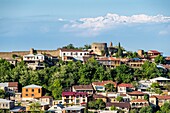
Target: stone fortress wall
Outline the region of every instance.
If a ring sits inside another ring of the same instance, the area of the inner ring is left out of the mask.
[[[59,56],[59,50],[35,50],[32,48],[31,47],[30,51],[19,51],[5,52],[0,52],[0,58],[7,59],[13,59],[13,55],[17,55],[18,56],[23,57],[24,55],[33,54],[34,52],[38,54],[47,54],[53,56]]]

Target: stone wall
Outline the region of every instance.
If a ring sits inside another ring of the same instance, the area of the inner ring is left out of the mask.
[[[0,52],[0,58],[7,59],[13,59],[12,56],[15,55],[23,57],[25,55],[31,54],[30,53],[30,51],[14,51],[10,52]],[[38,54],[48,54],[52,56],[59,56],[59,50],[33,50]]]

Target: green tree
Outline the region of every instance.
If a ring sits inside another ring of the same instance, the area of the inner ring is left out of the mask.
[[[128,66],[124,64],[121,65],[117,67],[116,67],[115,71],[116,69],[116,75],[115,80],[118,82],[130,83],[131,82],[133,78],[132,73],[132,69]]]
[[[98,105],[98,109],[104,109],[106,106],[105,102],[101,99],[97,99],[95,103]]]
[[[119,96],[116,98],[117,101],[122,102],[123,101],[123,97]]]
[[[105,85],[106,91],[111,92],[116,91],[115,86],[114,88],[114,84],[110,83],[109,83]]]
[[[61,48],[70,49],[79,49],[73,46],[75,45],[71,44],[67,44],[69,45],[63,47]]]
[[[1,89],[0,90],[0,98],[5,98],[5,91]]]
[[[136,109],[132,109],[131,108],[130,113],[138,113],[138,110]]]
[[[149,101],[149,95],[148,94],[144,94],[144,99],[148,101]]]
[[[151,88],[159,88],[160,87],[159,83],[155,82],[151,84]]]
[[[40,103],[36,102],[30,104],[30,109],[31,113],[36,113],[41,112],[41,107]]]
[[[56,99],[61,99],[62,87],[59,80],[57,79],[51,84],[50,89],[52,92],[53,97]]]
[[[155,63],[160,64],[166,63],[165,62],[165,58],[161,55],[159,55],[155,57],[155,60],[154,58]]]
[[[170,103],[168,102],[164,103],[161,107],[160,110],[155,113],[170,113]]]
[[[119,42],[118,46],[118,50],[117,55],[118,57],[122,57],[123,55],[123,51],[121,47],[120,42]]]
[[[117,109],[113,104],[110,108],[110,110],[111,110],[114,111],[112,110],[117,110]]]
[[[88,108],[93,109],[104,109],[106,106],[105,102],[101,99],[96,99],[98,100],[88,102]]]
[[[156,65],[157,64],[152,63],[148,61],[146,61],[142,66],[142,74],[143,76],[141,77],[149,79],[152,78],[154,78],[160,76],[162,76],[163,73],[159,71]]]
[[[153,111],[152,107],[150,106],[145,106],[147,107],[142,107],[139,112],[140,113],[152,113]]]

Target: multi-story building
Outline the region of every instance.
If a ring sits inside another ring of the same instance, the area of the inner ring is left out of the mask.
[[[133,99],[135,100],[131,100],[130,104],[132,109],[141,108],[147,106],[149,106],[149,104],[147,100],[141,99]]]
[[[149,97],[149,101],[151,104],[152,105],[161,107],[165,102],[170,102],[170,95],[153,95]]]
[[[103,55],[105,53],[106,55],[107,51],[107,43],[92,43],[91,46],[91,48],[95,54],[99,55]]]
[[[76,86],[72,86],[72,91],[75,92],[85,92],[89,94],[90,95],[92,95],[94,91],[93,86],[91,85],[74,85]]]
[[[130,60],[126,63],[132,68],[141,68],[141,67],[144,63],[146,61],[138,58],[131,58],[133,59],[128,59]]]
[[[117,86],[116,82],[114,82],[110,80],[107,81],[103,81],[99,82],[100,81],[96,82],[92,82],[92,84],[93,88],[97,91],[105,91],[105,85],[110,83],[114,85],[115,89]]]
[[[0,83],[0,89],[2,89],[6,92],[10,93],[14,93],[18,92],[18,82],[6,82],[4,83]]]
[[[29,100],[34,98],[38,98],[42,97],[43,93],[42,86],[40,86],[32,84],[33,85],[29,85],[22,88],[22,100]]]
[[[109,67],[113,67],[113,68],[121,65],[122,63],[120,59],[119,58],[109,57],[101,57],[97,59],[98,62],[103,65]]]
[[[134,87],[132,84],[124,83],[122,83],[118,85],[117,88],[117,89],[119,93],[122,93],[127,94],[125,93],[130,92],[136,89]]]
[[[14,101],[4,99],[0,99],[0,109],[10,109],[14,108],[15,104],[14,106]]]
[[[25,55],[23,56],[23,60],[26,64],[27,63],[28,68],[32,68],[34,70],[38,69],[42,69],[46,66],[43,65],[44,60],[45,62],[46,56],[45,55],[39,54],[34,54],[36,55],[32,54],[27,54],[29,55]]]
[[[64,61],[75,61],[73,60],[77,61],[78,60],[83,61],[83,57],[88,55],[89,53],[89,51],[83,50],[69,49],[59,49],[59,55],[62,59]]]
[[[128,94],[128,95],[130,99],[130,100],[139,99],[144,99],[144,95],[147,95],[145,93],[138,91],[133,91],[129,93]]]
[[[72,105],[86,105],[88,101],[88,94],[85,92],[62,92],[62,103],[67,106]]]
[[[52,106],[53,104],[53,98],[50,96],[43,96],[37,99],[40,100],[38,101],[49,104],[49,106]]]

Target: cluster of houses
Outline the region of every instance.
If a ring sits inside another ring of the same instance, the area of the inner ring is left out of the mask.
[[[127,58],[129,57],[124,58],[120,58],[112,57],[118,52],[118,48],[114,47],[111,42],[110,47],[107,47],[107,43],[92,43],[91,45],[91,49],[86,50],[74,49],[70,49],[60,48],[52,52],[48,51],[37,50],[38,52],[32,48],[31,47],[30,51],[24,53],[20,52],[22,60],[26,63],[28,67],[34,69],[32,70],[40,69],[44,69],[46,63],[49,65],[54,65],[59,59],[66,62],[73,61],[80,61],[83,63],[85,63],[89,58],[93,57],[101,64],[108,67],[112,67],[112,68],[122,65],[120,64],[125,64],[133,68],[141,68],[145,61],[149,61],[154,62],[155,57],[162,54],[163,53],[156,50],[150,50],[146,52],[144,52],[144,50],[137,50],[138,58]],[[163,64],[161,65],[163,68],[170,69],[170,57],[165,57],[165,61],[166,61],[164,65]],[[16,57],[15,59],[8,59],[8,57],[2,57],[3,58],[10,62],[11,64],[16,65],[17,61],[21,61]],[[123,54],[127,54],[125,51]],[[0,57],[1,59],[1,54],[0,53]]]
[[[37,106],[43,111],[54,113],[67,113],[72,112],[81,113],[85,112],[83,111],[88,108],[88,102],[93,100],[102,99],[104,103],[105,101],[106,106],[105,110],[110,112],[112,106],[115,106],[116,108],[128,113],[131,109],[139,109],[145,106],[157,106],[161,107],[164,103],[170,101],[170,93],[169,91],[165,89],[160,89],[162,90],[162,94],[158,94],[145,89],[149,89],[153,83],[157,83],[161,86],[165,86],[166,84],[170,83],[170,79],[162,77],[157,77],[159,78],[155,78],[148,80],[143,80],[139,81],[139,83],[137,87],[133,86],[133,84],[126,83],[122,83],[118,84],[116,82],[110,81],[100,81],[90,83],[92,84],[86,85],[74,85],[70,91],[63,91],[61,95],[62,95],[62,100],[53,100],[53,97],[49,96],[45,96],[45,90],[42,86],[34,85],[34,84],[23,87],[21,92],[18,91],[18,83],[14,82],[0,83],[0,89],[4,90],[5,92],[9,94],[9,98],[0,98],[0,109],[6,110],[4,109],[9,109],[11,113],[26,112],[31,111],[31,104],[37,102],[41,105]],[[106,87],[107,84],[113,84],[113,85],[115,89],[114,91],[108,91]],[[116,99],[119,97],[120,98],[121,96],[121,100]],[[148,97],[147,99],[145,98]]]

